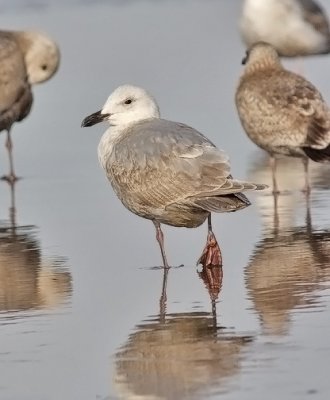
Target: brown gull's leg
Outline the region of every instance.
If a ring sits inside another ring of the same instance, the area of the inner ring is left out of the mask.
[[[164,246],[164,236],[159,222],[155,220],[153,220],[154,225],[156,229],[156,238],[159,244],[161,251],[163,262],[164,268],[168,269],[169,267],[166,256]]]
[[[273,192],[273,194],[278,194],[281,192],[278,189],[276,177],[276,161],[277,161],[275,157],[271,155],[270,158],[270,162],[272,173]]]
[[[303,158],[302,160],[303,162],[304,170],[305,184],[303,189],[302,190],[306,195],[307,196],[309,195],[311,191],[309,179],[309,171],[308,173],[309,159],[307,158]]]
[[[218,244],[215,236],[212,230],[211,215],[209,213],[208,220],[208,232],[207,241],[204,249],[201,256],[197,261],[197,265],[202,264],[203,268],[218,267],[222,267],[222,257],[220,248]]]
[[[6,147],[8,152],[9,158],[9,174],[2,177],[0,178],[3,180],[5,180],[9,182],[9,183],[13,183],[18,179],[15,174],[14,171],[14,167],[12,150],[13,146],[10,134],[10,130],[7,130],[7,134]]]

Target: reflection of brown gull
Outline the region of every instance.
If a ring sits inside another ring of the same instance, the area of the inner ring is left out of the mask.
[[[284,230],[273,236],[269,234],[258,243],[246,272],[246,283],[249,295],[260,318],[265,333],[276,334],[285,334],[289,327],[290,315],[294,309],[317,307],[319,297],[317,291],[325,288],[324,282],[330,280],[330,231],[324,231],[314,232],[305,227]],[[330,287],[330,283],[326,286]]]
[[[306,226],[297,226],[296,221],[299,211],[300,202],[305,203],[301,195],[291,190],[299,186],[304,179],[298,160],[288,158],[278,159],[278,177],[282,188],[290,191],[284,196],[259,196],[255,199],[258,203],[263,225],[263,238],[257,245],[246,271],[246,285],[255,309],[260,318],[264,333],[277,334],[285,334],[289,328],[290,316],[294,309],[301,308],[316,307],[318,300],[317,290],[325,286],[323,282],[330,280],[330,231],[314,231],[312,226],[308,200],[304,213],[306,220]],[[259,153],[259,157],[255,155],[249,167],[249,177],[264,179],[267,184],[267,179],[271,179],[268,173],[270,168],[267,155]],[[311,163],[311,180],[314,186],[319,189],[323,187],[329,172],[329,166],[321,166]],[[330,183],[328,179],[327,188],[330,188]]]
[[[47,263],[43,262],[39,243],[30,229],[16,229],[14,234],[6,228],[0,228],[0,311],[18,311],[30,309],[56,307],[70,295],[71,289],[71,278],[70,274],[60,261],[55,261]]]
[[[202,394],[213,389],[217,389],[223,385],[227,379],[238,373],[240,368],[241,352],[245,345],[253,339],[248,336],[236,336],[214,326],[214,319],[212,313],[203,312],[168,314],[165,319],[158,316],[150,317],[148,321],[137,326],[135,332],[131,334],[127,342],[116,354],[116,366],[115,385],[120,397],[127,399],[184,399],[201,398]]]
[[[299,159],[286,157],[277,158],[277,168],[276,172],[279,185],[284,192],[298,190],[304,184],[304,176]],[[248,179],[258,179],[271,186],[271,165],[267,153],[259,150],[252,153],[249,164],[249,168]],[[311,183],[315,189],[330,189],[330,164],[322,164],[311,162],[310,165],[310,179]],[[264,196],[258,196],[259,199]]]
[[[280,225],[281,229],[290,228],[295,224],[295,220],[300,205],[304,204],[305,202],[298,190],[304,184],[304,176],[299,159],[284,157],[277,160],[277,181],[285,194],[284,196],[278,196],[275,198],[271,195],[256,196],[255,201],[258,204],[264,229],[273,229],[273,217],[280,217]],[[254,180],[260,181],[265,183],[271,185],[271,166],[269,158],[265,152],[256,150],[252,155],[249,163],[248,172],[248,178]],[[322,165],[312,162],[310,165],[310,180],[313,187],[317,190],[326,189],[330,189],[330,164]],[[277,209],[273,210],[275,204]]]

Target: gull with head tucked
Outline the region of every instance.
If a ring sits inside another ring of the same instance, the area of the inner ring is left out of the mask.
[[[8,150],[10,169],[8,176],[4,176],[3,179],[13,182],[17,179],[14,170],[12,154],[12,144],[10,132],[12,125],[16,122],[24,119],[29,114],[33,101],[31,85],[43,82],[49,79],[54,75],[58,68],[59,62],[59,51],[57,45],[49,38],[45,35],[34,31],[0,31],[0,132],[6,129],[7,135],[6,146]]]
[[[208,236],[206,245],[198,262],[207,267],[222,265],[221,252],[212,230],[211,219],[211,212],[228,212],[246,208],[250,203],[241,191],[262,189],[266,186],[234,180],[230,174],[230,167],[227,155],[199,132],[184,124],[161,119],[157,102],[144,89],[129,85],[123,85],[116,89],[110,96],[101,110],[85,118],[82,123],[84,128],[106,120],[111,126],[103,135],[98,148],[99,160],[115,192],[126,208],[141,217],[152,220],[156,229],[156,237],[160,246],[164,267],[169,268],[165,253],[161,223],[173,226],[192,228],[199,226],[208,218]]]

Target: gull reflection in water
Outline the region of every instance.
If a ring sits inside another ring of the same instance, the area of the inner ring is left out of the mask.
[[[166,292],[168,275],[175,271],[164,270],[164,276],[159,315],[150,317],[144,322],[136,326],[126,343],[122,346],[116,355],[115,372],[115,386],[120,398],[131,399],[200,399],[205,392],[225,390],[224,383],[231,377],[239,373],[243,347],[252,341],[252,336],[238,336],[217,325],[216,318],[216,303],[211,290],[212,312],[193,312],[166,314]],[[222,274],[216,273],[217,276],[222,278]],[[217,284],[221,287],[220,280]]]
[[[0,222],[0,312],[15,312],[56,307],[63,303],[70,296],[72,288],[71,281],[71,276],[64,264],[64,259],[56,258],[48,261],[43,258],[41,249],[41,245],[36,234],[37,228],[34,226],[18,226],[16,222],[15,195],[15,184],[10,184],[11,196],[11,203],[9,213],[9,221]]]
[[[314,211],[308,198],[303,201],[304,197],[298,190],[303,178],[303,171],[299,172],[296,168],[296,160],[286,158],[280,161],[277,173],[278,178],[289,192],[275,197],[266,194],[256,197],[256,202],[260,203],[260,211],[263,224],[262,231],[262,238],[256,246],[246,271],[246,285],[255,310],[258,315],[265,334],[281,335],[288,334],[290,327],[290,320],[293,312],[303,309],[318,309],[322,304],[322,290],[330,287],[330,231],[326,229],[316,229],[312,224],[310,207]],[[318,200],[324,197],[324,191],[330,188],[330,168],[322,165],[318,166],[312,165],[311,172],[312,196],[312,204],[320,204]],[[266,158],[254,162],[251,169],[253,178],[268,175]],[[300,203],[305,203],[306,208],[302,224],[296,223],[299,213]]]
[[[302,203],[306,208],[306,216],[310,218],[309,212],[310,198],[314,198],[317,193],[321,199],[321,194],[330,189],[330,164],[321,164],[310,161],[309,170],[311,189],[311,195],[307,196],[300,191],[304,184],[305,180],[304,175],[304,171],[301,165],[301,160],[290,157],[278,158],[276,174],[278,186],[281,193],[278,195],[273,195],[270,189],[261,193],[255,197],[255,202],[260,210],[260,212],[264,229],[290,228],[296,224],[297,213]],[[248,179],[256,179],[272,188],[272,179],[271,166],[269,160],[269,156],[263,152],[257,151],[252,155],[249,167]]]

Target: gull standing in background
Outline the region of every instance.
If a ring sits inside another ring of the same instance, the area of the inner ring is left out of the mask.
[[[330,52],[330,32],[328,18],[320,5],[313,0],[244,0],[240,25],[241,36],[248,49],[254,44],[261,41],[266,42],[274,46],[280,56],[292,57],[313,55],[320,54],[326,54]]]
[[[15,122],[23,120],[29,113],[32,105],[33,99],[31,85],[43,82],[51,78],[58,69],[59,61],[60,57],[57,45],[45,35],[38,32],[30,31],[0,31],[0,132],[6,129],[7,135],[6,146],[8,150],[9,158],[9,175],[2,178],[12,183],[17,179],[14,170],[12,151],[12,142],[10,132],[12,126]]]
[[[302,77],[283,68],[277,52],[270,44],[261,42],[252,46],[248,51],[243,61],[245,68],[236,91],[236,105],[241,123],[247,134],[252,141],[270,154],[273,177],[273,192],[278,193],[276,178],[276,155],[299,157],[303,160],[305,171],[305,190],[308,194],[310,190],[308,175],[308,158],[318,162],[330,162],[330,110],[319,92],[312,84]]]
[[[260,185],[235,180],[231,177],[228,156],[198,131],[184,124],[161,119],[157,103],[144,89],[129,85],[123,85],[116,89],[110,96],[101,110],[85,118],[82,123],[84,127],[93,125],[102,121],[108,121],[110,127],[103,135],[98,148],[99,160],[115,192],[125,207],[137,215],[153,221],[156,229],[156,237],[160,246],[164,267],[169,268],[165,253],[163,235],[160,223],[180,227],[194,228],[199,226],[208,218],[208,236],[206,246],[198,262],[205,267],[222,265],[221,252],[212,230],[211,212],[228,212],[246,208],[250,203],[241,191],[265,189],[265,185]]]

